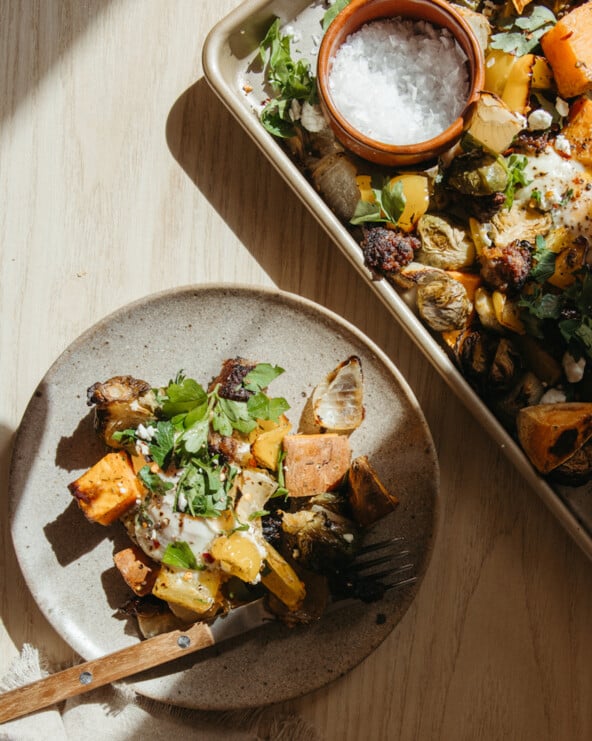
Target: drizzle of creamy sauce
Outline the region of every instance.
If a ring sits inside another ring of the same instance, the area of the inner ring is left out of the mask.
[[[174,510],[174,496],[168,493],[162,497],[153,496],[151,501],[145,507],[146,515],[154,522],[153,526],[146,527],[136,520],[134,532],[137,543],[144,552],[156,561],[161,561],[167,546],[171,543],[182,541],[187,543],[198,560],[203,553],[207,552],[214,538],[221,534],[220,520],[216,518],[209,518],[195,517]]]
[[[559,155],[550,145],[545,151],[534,157],[529,157],[525,172],[529,184],[517,191],[515,200],[517,204],[525,206],[533,200],[533,191],[540,193],[540,207],[551,214],[555,227],[566,228],[574,239],[580,235],[592,241],[592,172],[577,160]]]

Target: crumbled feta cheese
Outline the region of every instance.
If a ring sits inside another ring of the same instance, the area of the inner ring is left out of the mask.
[[[323,114],[319,106],[304,102],[301,112],[300,120],[303,127],[310,132],[317,133],[326,128],[327,124]]]
[[[343,538],[346,542],[351,543],[352,543],[354,539],[354,535],[351,533],[344,533],[343,536]]]
[[[527,123],[528,129],[531,131],[545,130],[551,126],[553,119],[552,115],[549,112],[542,109],[537,109],[528,116]]]
[[[576,361],[574,357],[567,351],[562,358],[562,363],[567,379],[570,383],[577,383],[581,381],[583,377],[586,364],[586,359],[583,357]]]
[[[571,147],[570,143],[568,139],[562,135],[558,135],[555,140],[554,145],[555,149],[562,154],[571,155]]]
[[[187,499],[183,491],[179,491],[177,501],[177,507],[181,512],[185,512],[187,508],[187,503],[188,505]]]
[[[564,392],[560,389],[552,388],[547,391],[541,398],[539,403],[544,404],[562,403],[566,401],[566,396]]]
[[[141,422],[136,429],[137,436],[143,440],[148,442],[152,440],[156,434],[156,429],[151,425],[146,426]]]

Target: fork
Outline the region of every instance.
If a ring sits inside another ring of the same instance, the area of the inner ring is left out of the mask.
[[[82,694],[115,681],[130,677],[142,671],[162,665],[182,656],[199,651],[277,620],[276,616],[267,609],[265,597],[233,609],[226,615],[218,618],[212,623],[197,622],[185,630],[175,630],[146,639],[133,645],[96,659],[91,660],[58,672],[19,688],[0,694],[0,723],[14,719],[77,695]],[[372,602],[381,599],[386,591],[413,583],[417,577],[411,574],[414,566],[408,559],[409,550],[400,548],[401,537],[367,545],[360,549],[354,562],[342,571],[338,571],[330,581],[333,599],[325,613],[340,609],[356,601]]]

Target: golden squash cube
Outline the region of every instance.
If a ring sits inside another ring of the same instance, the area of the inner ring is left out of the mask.
[[[104,525],[109,525],[135,504],[137,500],[143,496],[143,487],[137,478],[129,456],[125,451],[117,451],[106,455],[85,473],[67,487],[75,498],[80,508],[89,520]]]

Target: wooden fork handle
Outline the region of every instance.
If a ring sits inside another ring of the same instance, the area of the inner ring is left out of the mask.
[[[16,718],[115,681],[211,646],[216,642],[209,626],[203,623],[197,623],[184,631],[178,630],[156,636],[97,659],[86,662],[54,674],[25,686],[0,694],[0,723]]]

